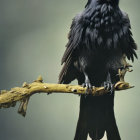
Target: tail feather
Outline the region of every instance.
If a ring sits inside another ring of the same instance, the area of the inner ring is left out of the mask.
[[[87,120],[87,106],[85,100],[82,100],[81,98],[80,102],[80,108],[79,117],[76,130],[75,136],[74,140],[87,140],[88,133]],[[84,97],[80,97],[82,98]]]
[[[107,140],[121,140],[121,139],[118,129],[116,122],[117,121],[112,122],[112,125],[109,126],[106,131],[107,133]]]
[[[106,130],[107,136],[107,140],[121,140],[117,126],[114,114],[113,105],[114,97],[113,95],[102,97],[97,98],[88,96],[86,97],[82,95],[81,97],[80,104],[80,110],[79,117],[76,130],[75,136],[74,140],[87,140],[88,133],[92,140],[101,140],[103,137]],[[109,104],[106,103],[110,102],[109,103]]]
[[[103,138],[104,137],[105,129],[100,129],[98,130],[97,128],[96,130],[89,132],[90,139],[91,137],[92,139],[93,140],[99,140]]]
[[[77,126],[76,132],[74,140],[87,140],[88,132],[87,125],[85,121],[79,120]]]

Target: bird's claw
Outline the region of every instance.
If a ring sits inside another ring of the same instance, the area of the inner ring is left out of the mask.
[[[111,95],[113,93],[114,89],[114,84],[111,84],[113,83],[106,81],[108,82],[104,82],[104,89],[109,91]]]
[[[92,86],[90,82],[86,82],[81,85],[85,88],[86,86],[86,90],[85,94],[87,95],[91,93],[92,93]]]

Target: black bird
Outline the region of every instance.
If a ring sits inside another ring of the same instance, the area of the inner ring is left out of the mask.
[[[128,15],[119,8],[119,0],[88,0],[84,10],[76,16],[73,20],[68,38],[69,40],[66,46],[66,49],[62,59],[62,64],[64,64],[59,76],[59,83],[63,83],[67,84],[76,79],[78,80],[78,84],[87,87],[87,95],[82,95],[80,102],[80,110],[78,123],[74,140],[86,140],[88,134],[94,140],[100,140],[104,135],[106,130],[108,140],[121,140],[117,126],[114,114],[114,97],[113,84],[120,80],[118,74],[118,69],[125,66],[123,62],[125,56],[130,60],[134,61],[134,57],[138,58],[135,51],[137,48],[136,43],[132,37],[130,21],[129,20]],[[88,94],[93,86],[100,86],[104,85],[109,91],[107,95],[102,96],[98,97],[94,97]]]

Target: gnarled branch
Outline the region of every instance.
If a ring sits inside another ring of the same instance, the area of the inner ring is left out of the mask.
[[[24,105],[24,110],[26,111],[28,102],[30,96],[36,93],[71,93],[79,95],[81,94],[85,94],[86,90],[86,89],[79,85],[75,85],[59,84],[53,84],[43,83],[43,80],[41,76],[39,76],[37,80],[36,80],[32,83],[28,84],[25,82],[22,87],[16,87],[11,89],[10,91],[2,90],[0,94],[0,108],[7,108],[15,105],[17,101],[25,101],[26,105],[22,104]],[[108,91],[103,88],[105,87],[94,87],[91,94],[94,96],[98,96],[103,95],[108,93]],[[114,90],[123,90],[128,89],[133,87],[129,85],[129,83],[119,81],[114,87]],[[22,111],[18,113],[21,113],[24,117],[26,112],[23,113],[22,114]],[[27,101],[24,100],[27,99],[28,99]]]

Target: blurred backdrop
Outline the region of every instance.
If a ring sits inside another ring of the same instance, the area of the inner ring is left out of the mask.
[[[24,81],[29,83],[36,79],[38,75],[42,75],[45,82],[52,83],[56,83],[58,80],[58,76],[61,69],[60,61],[65,49],[65,45],[67,42],[67,37],[72,19],[77,13],[83,10],[87,0],[0,0],[0,89],[9,89],[16,86],[21,86]],[[79,110],[79,97],[75,95],[61,94],[53,94],[48,96],[45,94],[37,94],[30,98],[26,117],[24,118],[17,113],[18,105],[14,108],[0,110],[0,140],[72,140],[74,136]],[[140,65],[137,59],[134,64],[134,71],[126,76],[127,81],[136,86],[135,88],[117,93],[115,100],[115,113],[122,140],[140,140],[140,73]],[[120,7],[129,14],[132,26],[132,30],[135,39],[138,45],[140,44],[140,34],[139,30],[140,20],[139,8],[140,2],[139,0],[121,0]],[[140,52],[138,49],[138,54],[140,57]],[[72,83],[76,85],[76,82]]]

